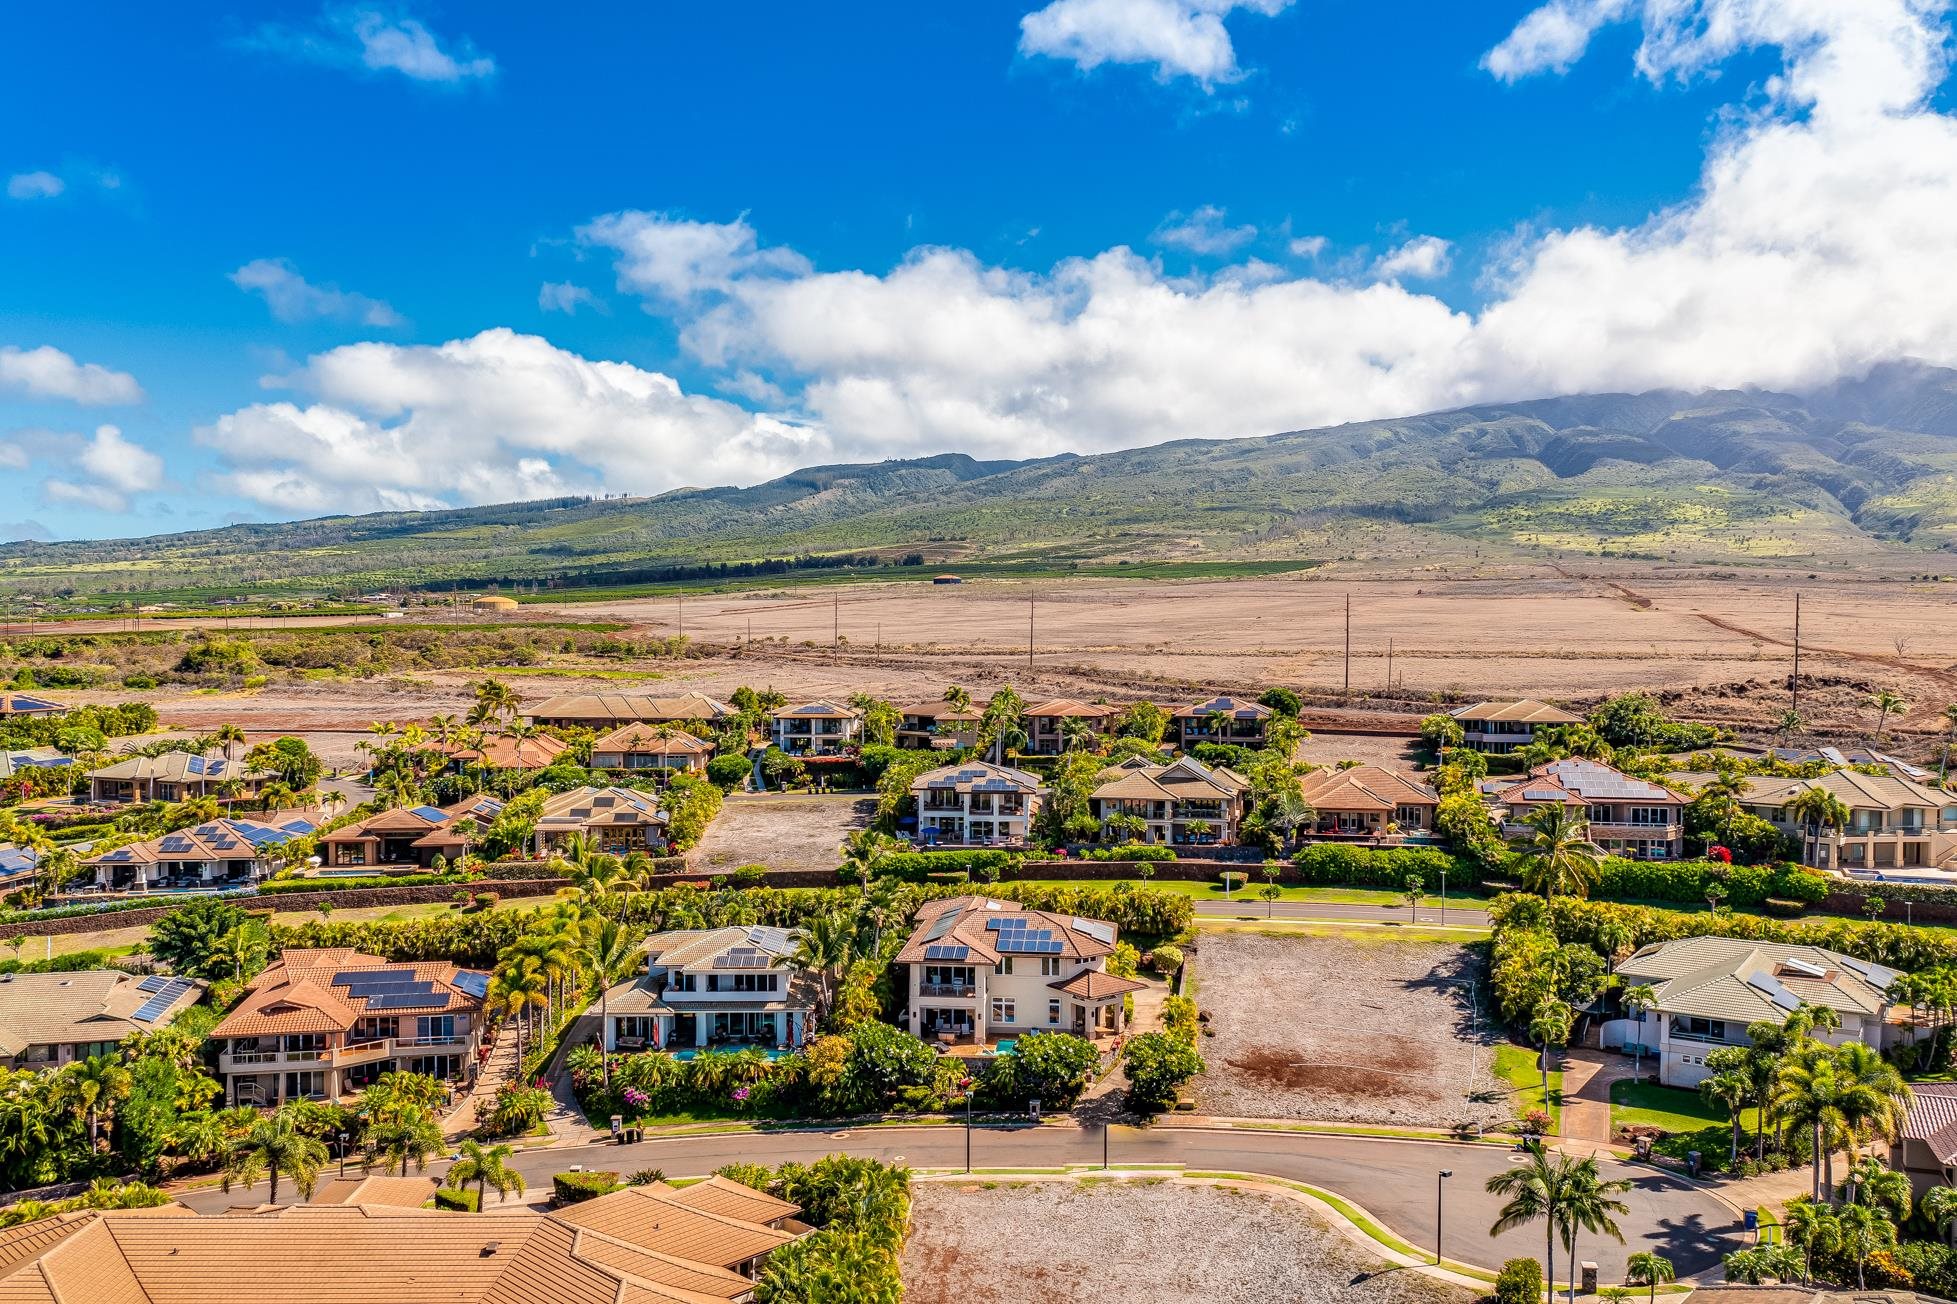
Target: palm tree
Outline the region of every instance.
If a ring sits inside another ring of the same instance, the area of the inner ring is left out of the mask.
[[[1806,1258],[1790,1246],[1767,1244],[1727,1254],[1724,1260],[1724,1274],[1726,1282],[1745,1285],[1763,1285],[1769,1282],[1789,1282],[1805,1274],[1807,1263]]]
[[[535,966],[525,964],[499,967],[493,976],[488,989],[488,1006],[492,1013],[515,1021],[517,1043],[516,1055],[519,1066],[523,1059],[523,1033],[531,1010],[548,1004],[548,979]]]
[[[270,1115],[259,1118],[244,1136],[234,1141],[225,1162],[221,1186],[227,1193],[235,1182],[249,1186],[268,1173],[270,1180],[268,1203],[277,1204],[281,1175],[290,1177],[303,1196],[310,1198],[320,1170],[330,1159],[324,1144],[299,1129],[294,1102],[289,1102]]]
[[[1843,1200],[1849,1204],[1861,1204],[1888,1211],[1889,1215],[1899,1225],[1908,1219],[1912,1203],[1911,1184],[1906,1176],[1891,1169],[1885,1162],[1875,1155],[1865,1155],[1854,1161],[1840,1191]]]
[[[216,729],[209,737],[209,745],[223,749],[226,760],[235,762],[237,758],[237,748],[245,742],[245,734],[241,727],[233,722],[227,722]]]
[[[1091,745],[1095,738],[1095,730],[1093,724],[1085,717],[1069,715],[1062,719],[1059,731],[1063,751],[1070,751]]]
[[[459,1157],[446,1174],[445,1185],[452,1189],[461,1190],[471,1183],[476,1184],[478,1197],[478,1213],[485,1209],[487,1189],[492,1186],[499,1191],[499,1198],[505,1198],[512,1193],[522,1194],[525,1189],[524,1178],[508,1164],[513,1148],[505,1143],[486,1148],[475,1140],[464,1140],[459,1147]]]
[[[99,1115],[113,1112],[116,1103],[129,1097],[133,1089],[133,1079],[129,1069],[112,1054],[101,1054],[71,1063],[60,1070],[53,1084],[53,1099],[83,1115],[91,1147],[96,1143]]]
[[[1731,1126],[1731,1145],[1729,1162],[1736,1168],[1744,1104],[1751,1098],[1752,1081],[1739,1069],[1729,1069],[1714,1074],[1699,1082],[1699,1094],[1709,1102],[1721,1104],[1728,1110]]]
[[[964,712],[970,709],[972,702],[970,692],[961,686],[954,684],[947,687],[942,696],[942,701],[948,704],[957,712]]]
[[[1841,800],[1819,786],[1812,786],[1805,789],[1788,803],[1788,816],[1807,829],[1809,840],[1818,840],[1822,827],[1845,828],[1851,817],[1851,811]]]
[[[1898,695],[1888,690],[1879,690],[1869,698],[1868,704],[1879,711],[1878,726],[1874,736],[1878,741],[1882,738],[1887,717],[1892,713],[1900,715],[1907,710],[1908,703]]]
[[[1542,892],[1547,903],[1559,892],[1584,897],[1600,878],[1602,851],[1590,841],[1587,818],[1575,807],[1553,804],[1538,807],[1524,818],[1535,832],[1522,849],[1524,888]]]
[[[1569,1193],[1568,1158],[1551,1158],[1536,1138],[1523,1142],[1525,1157],[1521,1164],[1487,1178],[1485,1189],[1490,1194],[1508,1198],[1489,1234],[1494,1236],[1540,1219],[1545,1221],[1545,1275],[1552,1291],[1554,1284],[1554,1251],[1562,1204]]]
[[[1539,1062],[1542,1074],[1544,1111],[1547,1112],[1550,1102],[1548,1055],[1552,1045],[1561,1046],[1567,1044],[1572,1029],[1573,1013],[1567,1004],[1552,997],[1545,997],[1532,1011],[1529,1027],[1530,1036],[1537,1042],[1541,1050]]]
[[[1893,1245],[1896,1239],[1896,1225],[1878,1211],[1865,1205],[1848,1205],[1836,1214],[1841,1229],[1840,1238],[1842,1249],[1855,1262],[1858,1290],[1866,1289],[1865,1272],[1866,1263],[1876,1250]]]
[[[426,1106],[414,1102],[391,1110],[387,1117],[374,1125],[370,1134],[376,1156],[384,1158],[383,1171],[405,1177],[410,1161],[419,1172],[424,1169],[428,1158],[443,1147],[444,1137],[441,1125]]]
[[[1918,1202],[1919,1209],[1947,1241],[1957,1240],[1953,1233],[1957,1231],[1957,1187],[1943,1185],[1930,1188]]]
[[[1648,1300],[1654,1304],[1656,1285],[1675,1281],[1675,1269],[1670,1260],[1655,1252],[1644,1251],[1630,1255],[1627,1261],[1627,1282],[1634,1285],[1643,1284],[1649,1288]]]
[[[815,976],[818,986],[814,1020],[819,1026],[826,1021],[836,985],[853,958],[853,931],[848,917],[837,910],[811,917],[797,936],[794,951],[777,959],[777,964],[784,964]]]
[[[1629,1206],[1617,1197],[1631,1189],[1633,1183],[1627,1179],[1604,1179],[1594,1156],[1579,1160],[1563,1159],[1568,1175],[1568,1185],[1557,1216],[1570,1266],[1569,1304],[1575,1304],[1577,1283],[1576,1262],[1576,1238],[1579,1230],[1609,1236],[1622,1244],[1625,1238],[1612,1215],[1628,1214]]]
[[[616,920],[607,918],[599,920],[586,942],[584,958],[593,970],[600,989],[601,1019],[600,1023],[602,1080],[609,1087],[609,1056],[602,1053],[603,1040],[610,1032],[608,996],[610,985],[638,953],[638,946],[632,934]]]
[[[1828,1206],[1812,1199],[1800,1198],[1788,1203],[1783,1216],[1783,1228],[1789,1243],[1800,1247],[1803,1257],[1803,1279],[1811,1277],[1813,1260],[1817,1253],[1825,1257],[1839,1248],[1842,1227],[1833,1210]]]
[[[222,935],[214,945],[211,957],[211,964],[228,964],[234,969],[234,980],[241,982],[247,969],[255,973],[269,956],[269,939],[262,929],[251,924],[241,924]]]
[[[1862,1042],[1849,1042],[1835,1049],[1834,1056],[1850,1088],[1841,1105],[1849,1131],[1848,1138],[1852,1153],[1857,1139],[1867,1135],[1893,1140],[1901,1133],[1912,1097],[1909,1087],[1897,1069],[1872,1048]]]

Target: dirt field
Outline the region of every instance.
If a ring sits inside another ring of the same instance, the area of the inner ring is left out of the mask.
[[[1029,700],[1048,695],[1175,700],[1284,683],[1315,693],[1313,718],[1345,710],[1356,723],[1421,713],[1438,703],[1523,694],[1582,703],[1629,687],[1674,693],[1678,711],[1767,730],[1788,706],[1794,591],[1804,592],[1803,714],[1815,730],[1849,738],[1875,725],[1865,699],[1876,686],[1899,692],[1912,708],[1889,727],[1925,749],[1941,727],[1941,706],[1957,697],[1957,585],[1878,576],[1849,579],[1747,572],[1742,578],[1600,567],[1591,575],[1562,574],[1549,567],[1493,573],[1418,571],[1387,578],[1336,565],[1289,577],[1215,581],[972,582],[954,588],[896,584],[690,596],[685,603],[685,633],[715,653],[695,660],[647,662],[630,681],[531,674],[510,679],[524,697],[586,691],[730,693],[738,684],[772,685],[800,698],[865,690],[894,698],[936,698],[949,681],[983,694],[1010,680]],[[254,693],[153,693],[167,721],[195,729],[234,719],[253,730],[301,731],[346,757],[371,719],[417,719],[466,708],[469,674],[435,673],[348,683],[276,683]],[[511,621],[621,619],[643,634],[675,633],[678,604],[667,598],[528,607]],[[1344,608],[1352,598],[1351,698],[1345,697]],[[130,695],[111,691],[68,695],[84,701]],[[1035,656],[1026,662],[1030,598]]]
[[[1490,1044],[1471,1037],[1471,1015],[1464,982],[1473,975],[1470,955],[1455,945],[1354,936],[1295,938],[1240,931],[1203,933],[1195,966],[1198,1001],[1215,1033],[1199,1046],[1209,1068],[1194,1084],[1200,1110],[1209,1115],[1432,1126],[1506,1119],[1512,1111],[1500,1096],[1472,1102],[1469,1092],[1495,1091]]]
[[[847,833],[866,826],[875,810],[875,799],[843,796],[780,796],[731,796],[687,859],[691,868],[722,873],[746,864],[763,863],[775,869],[835,869],[840,862],[839,847]]]
[[[1121,1182],[1083,1186],[1068,1182],[1033,1182],[995,1186],[925,1182],[916,1187],[913,1229],[902,1260],[907,1304],[1071,1304],[1083,1300],[1116,1300],[1126,1304],[1263,1304],[1267,1301],[1358,1301],[1367,1304],[1467,1304],[1474,1295],[1409,1271],[1388,1271],[1297,1203],[1272,1194],[1163,1182]]]

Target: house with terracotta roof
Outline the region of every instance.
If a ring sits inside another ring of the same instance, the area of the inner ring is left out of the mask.
[[[716,723],[739,714],[731,704],[696,693],[664,697],[642,694],[575,694],[547,697],[525,708],[524,715],[532,724],[582,727],[602,731],[633,723],[649,725],[682,724],[693,721]]]
[[[796,1206],[719,1177],[681,1188],[654,1181],[546,1213],[514,1208],[489,1217],[370,1200],[240,1209],[225,1217],[199,1217],[183,1206],[70,1213],[0,1231],[0,1299],[27,1304],[176,1304],[291,1304],[295,1301],[385,1301],[389,1304],[749,1304],[757,1278],[771,1253],[811,1232]]]
[[[110,893],[205,892],[248,888],[270,877],[280,869],[279,849],[292,839],[309,835],[318,828],[322,818],[317,810],[272,812],[259,816],[221,818],[87,858],[81,864],[92,873],[92,890]]]
[[[786,754],[801,757],[837,756],[858,740],[862,726],[862,714],[850,707],[826,701],[814,701],[782,707],[771,714],[773,744]]]
[[[1530,745],[1536,729],[1545,726],[1564,726],[1582,723],[1582,717],[1540,701],[1525,699],[1513,701],[1484,701],[1454,709],[1448,713],[1463,727],[1464,745],[1473,750],[1494,754],[1505,754]]]
[[[1890,1167],[1909,1176],[1915,1196],[1919,1197],[1935,1186],[1957,1185],[1957,1082],[1913,1082],[1906,1118],[1897,1140],[1892,1142],[1888,1159]]]
[[[590,769],[610,771],[676,771],[699,774],[705,771],[715,749],[713,743],[676,726],[669,725],[649,726],[635,723],[621,726],[593,741],[590,753]]]
[[[463,1085],[473,1081],[482,1040],[488,976],[441,961],[392,962],[348,948],[291,948],[255,978],[242,999],[210,1035],[219,1048],[218,1073],[229,1104],[271,1106],[289,1099],[336,1099],[356,1093],[389,1071],[414,1071]]]
[[[28,748],[0,748],[0,779],[5,779],[27,770],[42,769],[67,771],[75,765],[74,758],[51,746]],[[67,778],[65,772],[59,779],[59,783],[66,784]]]
[[[452,744],[442,749],[458,769],[475,766],[498,771],[534,772],[548,768],[570,750],[570,744],[549,734],[535,734],[521,739],[500,732],[485,734],[477,746]]]
[[[901,719],[894,739],[899,748],[944,750],[975,747],[977,740],[977,729],[983,713],[974,707],[959,708],[948,702],[910,704],[899,708]]]
[[[245,795],[254,794],[277,777],[272,772],[249,768],[243,761],[221,756],[205,756],[182,752],[167,752],[157,756],[133,756],[89,773],[91,802],[111,802],[180,801],[218,793],[229,784],[237,782]]]
[[[1036,775],[1013,768],[971,759],[962,764],[935,769],[918,775],[909,786],[917,809],[917,842],[937,846],[1024,846],[1030,835],[1031,825],[1048,790]]]
[[[410,873],[431,867],[437,855],[452,863],[467,855],[476,836],[499,817],[505,804],[499,799],[482,793],[445,807],[419,806],[390,809],[322,835],[318,842],[321,870],[360,869],[377,873],[395,872]]]
[[[71,708],[66,705],[38,695],[0,689],[0,720],[19,718],[45,718],[63,715]]]
[[[1036,755],[1057,755],[1080,746],[1091,746],[1110,731],[1120,708],[1103,704],[1088,703],[1061,697],[1030,707],[1023,712],[1027,737],[1027,752]],[[1080,721],[1070,726],[1068,720]]]
[[[604,1001],[609,1026],[602,1031],[608,1051],[668,1050],[729,1045],[757,1045],[767,1049],[799,1047],[806,1040],[817,995],[815,979],[787,964],[799,945],[800,931],[760,925],[742,925],[706,930],[677,930],[654,934],[643,944],[648,963],[640,974],[609,989]]]
[[[1943,870],[1957,868],[1957,795],[1896,775],[1871,775],[1847,768],[1813,778],[1796,779],[1771,776],[1748,776],[1744,781],[1746,791],[1738,800],[1742,808],[1774,824],[1797,848],[1801,863],[1817,869],[1848,874],[1914,869]],[[1791,804],[1809,789],[1827,792],[1850,810],[1845,827],[1809,826],[1792,815]]]
[[[917,1036],[947,1044],[965,1041],[980,1045],[1041,1032],[1065,1032],[1089,1038],[1117,1035],[1124,1026],[1124,997],[1146,985],[1105,972],[1107,959],[1115,949],[1118,931],[1113,923],[1025,908],[1009,900],[964,896],[927,902],[918,911],[914,931],[894,961],[907,968],[905,1025]]]
[[[545,857],[560,851],[571,837],[581,835],[595,848],[609,854],[623,856],[639,852],[656,855],[666,852],[668,817],[657,794],[628,788],[585,786],[548,797],[535,822],[532,843],[535,854]]]
[[[1109,768],[1090,798],[1090,810],[1103,829],[1102,838],[1182,845],[1233,845],[1248,805],[1249,781],[1226,767],[1207,765],[1187,755],[1165,765],[1153,765],[1136,756]],[[1120,815],[1142,821],[1139,831],[1116,832],[1110,822]]]
[[[1275,711],[1255,701],[1224,695],[1173,710],[1170,714],[1178,745],[1185,751],[1203,743],[1215,743],[1261,749],[1266,743],[1268,730],[1276,715]]]
[[[1376,765],[1364,764],[1342,769],[1324,768],[1303,776],[1300,782],[1301,793],[1316,813],[1312,831],[1318,835],[1372,837],[1432,830],[1440,796],[1433,788],[1409,776]]]
[[[1710,1075],[1704,1057],[1723,1047],[1751,1045],[1746,1028],[1756,1022],[1779,1024],[1801,1004],[1833,1010],[1842,1022],[1838,1029],[1817,1029],[1814,1035],[1831,1046],[1858,1041],[1880,1051],[1894,1042],[1906,1012],[1895,1009],[1886,992],[1898,974],[1893,970],[1819,947],[1706,936],[1650,944],[1622,962],[1617,970],[1625,988],[1646,984],[1655,990],[1656,1002],[1643,1021],[1619,1018],[1606,1024],[1601,1035],[1605,1046],[1638,1044],[1657,1057],[1662,1084],[1690,1089]]]
[[[0,1065],[12,1069],[50,1068],[114,1051],[128,1035],[160,1029],[203,997],[207,984],[197,979],[137,975],[113,969],[64,972],[0,974]]]
[[[1546,805],[1562,805],[1588,819],[1590,840],[1609,854],[1638,859],[1678,859],[1684,852],[1684,810],[1689,798],[1667,786],[1632,776],[1604,763],[1581,758],[1565,758],[1536,767],[1523,777],[1490,777],[1481,782],[1481,790],[1507,837],[1524,840],[1535,833],[1527,818],[1532,811]]]

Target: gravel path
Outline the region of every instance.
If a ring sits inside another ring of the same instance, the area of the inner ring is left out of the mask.
[[[1273,1194],[1157,1181],[1120,1181],[1087,1185],[1058,1181],[983,1185],[919,1183],[911,1232],[903,1257],[906,1304],[1069,1304],[1082,1300],[1117,1300],[1124,1304],[1265,1304],[1269,1301],[1352,1301],[1358,1304],[1469,1304],[1475,1294],[1404,1269],[1386,1269],[1300,1204]]]
[[[1195,965],[1199,1002],[1215,1035],[1200,1044],[1209,1069],[1195,1084],[1199,1109],[1209,1115],[1432,1126],[1504,1120],[1511,1112],[1501,1095],[1470,1101],[1470,1093],[1496,1092],[1489,1042],[1473,1040],[1465,981],[1478,975],[1474,954],[1449,943],[1398,941],[1385,937],[1285,937],[1235,931],[1203,933]]]

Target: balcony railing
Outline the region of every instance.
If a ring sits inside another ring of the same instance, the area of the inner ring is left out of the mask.
[[[1748,1045],[1746,1041],[1737,1041],[1724,1037],[1673,1029],[1669,1033],[1669,1039],[1673,1041],[1682,1041],[1719,1046]]]
[[[920,985],[919,994],[926,997],[961,998],[970,999],[976,996],[974,985],[956,984],[934,984],[926,983]]]

